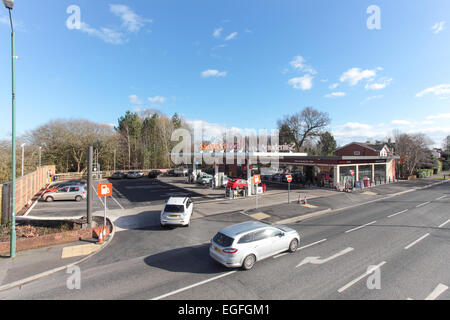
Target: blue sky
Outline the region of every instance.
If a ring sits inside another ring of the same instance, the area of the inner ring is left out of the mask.
[[[212,130],[224,127],[263,129],[274,129],[278,119],[309,106],[329,113],[333,121],[330,128],[342,144],[350,141],[383,138],[396,129],[406,132],[425,132],[439,145],[450,132],[450,2],[445,0],[397,1],[358,0],[338,1],[249,1],[180,1],[153,1],[145,0],[123,1],[53,0],[31,1],[17,0],[13,14],[17,28],[16,36],[17,74],[17,125],[19,134],[57,118],[85,118],[102,123],[114,124],[128,110],[157,109],[169,115],[178,112],[195,125],[202,123]],[[6,8],[0,11],[0,104],[1,108],[0,137],[7,138],[11,131],[10,116],[10,35]],[[366,20],[371,16],[366,11],[370,5],[378,5],[381,15],[381,29],[369,31]],[[81,29],[68,29],[66,22],[70,15],[66,11],[73,4],[81,9]]]

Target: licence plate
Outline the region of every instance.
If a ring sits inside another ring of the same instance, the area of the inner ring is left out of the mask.
[[[221,253],[221,250],[216,247],[214,247],[214,250],[219,253]]]
[[[177,215],[169,215],[169,217],[173,218],[177,218],[179,216]]]

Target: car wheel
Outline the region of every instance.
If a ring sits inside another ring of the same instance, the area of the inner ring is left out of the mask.
[[[255,255],[251,254],[246,257],[243,262],[242,267],[244,270],[248,270],[252,269],[256,261],[256,259]]]
[[[78,203],[79,202],[82,200],[82,197],[80,196],[76,196],[75,199]]]
[[[48,202],[53,202],[54,201],[53,197],[49,196],[45,198],[45,201]]]
[[[167,226],[161,223],[160,224],[161,228],[163,229],[167,229]]]
[[[296,252],[298,247],[298,240],[296,239],[294,239],[290,242],[289,249],[288,248],[289,252]]]

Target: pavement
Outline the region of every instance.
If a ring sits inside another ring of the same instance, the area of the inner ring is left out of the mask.
[[[294,203],[277,206],[266,206],[252,212],[252,208],[235,210],[230,204],[245,204],[245,200],[229,201],[227,209],[219,206],[214,213],[194,217],[190,228],[160,229],[156,213],[144,214],[147,224],[123,228],[105,249],[79,264],[82,271],[82,290],[69,290],[66,286],[67,274],[61,271],[23,286],[0,292],[0,299],[176,299],[180,300],[203,299],[416,299],[434,298],[450,299],[450,275],[447,262],[450,258],[450,186],[448,182],[438,184],[433,180],[418,180],[372,188],[369,195],[363,192],[349,193],[337,193],[328,197],[318,197],[307,201],[318,208],[303,207]],[[260,213],[271,216],[270,222],[277,222],[298,216],[298,210],[304,210],[304,216],[324,209],[333,210],[334,214],[325,214],[288,224],[300,232],[302,238],[299,252],[279,256],[259,262],[251,272],[241,272],[227,269],[213,262],[208,256],[208,242],[218,230],[228,225],[252,219],[268,219]],[[367,268],[377,264],[381,272],[381,290],[369,290],[366,284]],[[201,205],[213,206],[216,202],[207,202]],[[117,217],[115,225],[122,223]],[[98,289],[105,293],[99,297]]]

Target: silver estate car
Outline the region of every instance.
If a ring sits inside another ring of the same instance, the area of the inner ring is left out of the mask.
[[[250,269],[254,266],[255,262],[272,256],[285,251],[295,252],[300,244],[300,236],[297,231],[285,226],[273,226],[261,222],[251,221],[230,226],[220,230],[211,241],[209,253],[211,257],[218,262],[227,267],[241,267],[246,270]]]
[[[67,186],[61,187],[55,191],[48,192],[43,195],[43,199],[47,202],[51,202],[55,200],[71,200],[80,201],[84,199],[86,199],[86,190],[84,186],[80,185],[69,185],[71,186]]]

